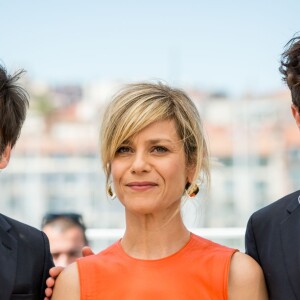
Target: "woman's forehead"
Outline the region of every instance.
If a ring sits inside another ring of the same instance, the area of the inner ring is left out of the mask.
[[[178,140],[179,138],[176,125],[174,120],[172,119],[164,119],[166,120],[161,120],[155,121],[137,131],[137,132],[132,133],[129,137],[125,138],[121,143],[130,143],[134,140],[138,139],[142,137],[145,139],[154,140],[167,140],[174,141],[174,139]]]

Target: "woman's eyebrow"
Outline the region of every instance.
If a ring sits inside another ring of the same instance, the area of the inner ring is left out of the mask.
[[[166,145],[167,147],[176,148],[182,145],[181,140],[174,140],[166,139],[162,138],[164,139],[151,139],[148,141],[148,145],[152,146],[155,145],[159,145],[163,146]]]
[[[149,139],[148,142],[150,144],[155,144],[165,142],[169,143],[173,143],[175,142],[169,139]]]
[[[179,141],[175,141],[167,138],[156,138],[152,139],[146,140],[146,143],[150,145],[160,144],[161,143],[176,144],[180,143],[180,139]],[[134,141],[130,140],[126,140],[121,143],[120,146],[129,146],[134,144]]]
[[[130,140],[126,140],[121,143],[119,144],[122,145],[127,145],[131,144]]]

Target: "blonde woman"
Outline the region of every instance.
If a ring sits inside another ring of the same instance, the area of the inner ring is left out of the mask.
[[[101,132],[101,150],[103,166],[107,179],[107,191],[110,196],[116,196],[125,208],[126,228],[123,238],[96,255],[79,259],[63,271],[57,280],[52,299],[89,300],[94,299],[117,300],[121,299],[132,300],[175,299],[190,300],[197,299],[262,300],[267,299],[264,277],[260,267],[252,258],[233,249],[215,243],[193,234],[184,225],[180,211],[180,205],[182,198],[193,196],[199,191],[199,185],[209,181],[208,151],[202,128],[200,117],[195,106],[185,93],[162,84],[139,83],[128,85],[116,95],[105,112]]]

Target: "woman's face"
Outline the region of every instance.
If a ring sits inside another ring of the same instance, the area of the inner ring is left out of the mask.
[[[164,120],[152,123],[143,129],[130,139],[126,141],[119,147],[111,164],[111,171],[115,193],[127,210],[141,214],[149,214],[176,209],[180,204],[181,197],[184,191],[185,184],[190,181],[194,171],[187,168],[183,144],[177,133],[174,120]]]

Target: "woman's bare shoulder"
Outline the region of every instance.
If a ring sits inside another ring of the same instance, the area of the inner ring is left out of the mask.
[[[230,265],[229,279],[228,288],[228,300],[237,300],[241,299],[248,300],[266,300],[268,299],[264,276],[261,268],[257,262],[252,258],[246,254],[236,252],[232,257]]]
[[[78,270],[77,263],[75,262],[66,267],[61,273],[58,277],[55,283],[53,294],[51,299],[54,300],[80,300],[80,287]]]

